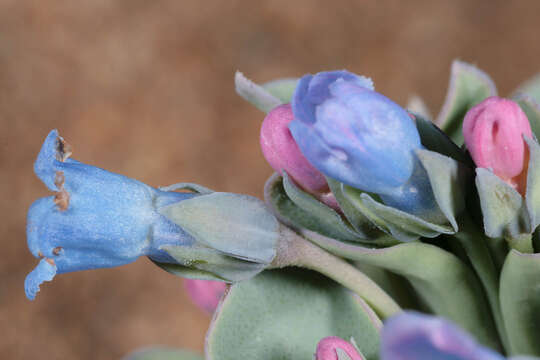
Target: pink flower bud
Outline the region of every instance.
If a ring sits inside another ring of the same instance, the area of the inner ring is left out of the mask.
[[[527,146],[522,135],[532,138],[532,134],[528,118],[516,102],[494,96],[486,99],[468,111],[463,122],[463,133],[466,145],[477,167],[493,169],[494,174],[515,188],[521,193],[525,194],[527,172],[529,155]]]
[[[202,280],[192,279],[184,279],[184,285],[192,301],[200,308],[210,313],[214,311],[218,305],[221,298],[227,287],[226,283],[219,281]]]
[[[324,176],[314,167],[311,165],[301,152],[288,127],[289,123],[293,120],[293,114],[290,104],[278,106],[268,113],[262,125],[261,130],[260,142],[263,154],[270,166],[280,174],[284,169],[296,183],[308,192],[316,194],[324,192],[328,192],[328,186]]]
[[[365,359],[352,344],[338,337],[332,336],[321,339],[318,344],[315,356],[315,360],[339,360],[338,358],[337,349],[341,349],[348,355],[351,360],[365,360]]]

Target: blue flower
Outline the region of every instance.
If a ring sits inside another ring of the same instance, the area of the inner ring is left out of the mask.
[[[34,299],[41,283],[45,281],[51,281],[55,275],[74,271],[117,266],[133,262],[141,255],[149,256],[152,260],[163,263],[173,263],[177,262],[166,252],[159,249],[163,246],[187,246],[194,243],[194,238],[158,212],[161,208],[198,195],[193,194],[164,191],[153,188],[138,181],[69,159],[69,147],[54,129],[47,137],[35,163],[34,169],[36,174],[55,195],[37,200],[29,209],[27,221],[27,235],[28,247],[34,256],[41,259],[38,265],[25,279],[25,291],[28,299]]]
[[[424,213],[431,210],[436,206],[427,174],[414,153],[418,149],[422,149],[419,135],[414,122],[406,111],[388,98],[374,91],[371,80],[345,71],[330,71],[302,77],[292,98],[292,105],[294,120],[289,124],[289,128],[300,149],[309,162],[325,175],[348,185],[364,191],[379,194],[385,204],[416,214]]]
[[[502,360],[505,358],[497,353],[476,343],[468,334],[454,325],[443,319],[412,312],[397,315],[389,319],[385,324],[383,328],[381,342],[381,360]]]

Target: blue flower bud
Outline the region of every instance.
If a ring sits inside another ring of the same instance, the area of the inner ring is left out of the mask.
[[[34,168],[37,175],[55,195],[37,200],[29,209],[27,223],[27,235],[28,247],[34,256],[42,259],[39,264],[25,279],[25,291],[28,298],[33,300],[42,282],[51,280],[57,274],[75,271],[116,266],[134,262],[140,255],[145,255],[156,261],[166,263],[177,262],[166,252],[159,249],[163,246],[185,246],[193,243],[194,239],[181,228],[159,213],[160,208],[197,196],[193,194],[161,191],[135,180],[69,159],[69,149],[55,129],[48,136],[39,154]]]
[[[386,97],[374,91],[371,80],[345,71],[333,71],[303,76],[297,87],[292,100],[294,119],[289,125],[290,130],[300,149],[309,162],[325,175],[348,185],[364,191],[379,194],[385,204],[416,214],[430,212],[436,205],[427,175],[415,154],[415,150],[423,148],[414,121],[404,109]]]

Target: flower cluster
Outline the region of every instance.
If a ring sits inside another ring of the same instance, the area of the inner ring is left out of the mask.
[[[509,99],[498,97],[490,77],[469,64],[454,62],[447,98],[439,116],[432,121],[417,105],[406,109],[377,91],[370,79],[341,69],[258,85],[237,73],[237,92],[266,113],[259,136],[263,155],[275,172],[265,184],[265,203],[246,195],[215,192],[196,184],[182,183],[160,189],[71,159],[69,146],[54,129],[47,137],[33,169],[54,195],[37,200],[28,211],[27,239],[30,252],[41,261],[25,280],[26,297],[34,299],[42,283],[61,273],[123,265],[145,256],[168,272],[187,278],[184,286],[196,305],[215,315],[206,340],[206,359],[217,360],[243,358],[302,358],[316,346],[315,360],[496,360],[540,357],[537,320],[540,261],[538,231],[540,220],[540,146],[536,139],[540,130],[540,106],[528,95],[519,94]],[[304,271],[290,271],[284,267],[300,267],[319,272],[334,281]]]

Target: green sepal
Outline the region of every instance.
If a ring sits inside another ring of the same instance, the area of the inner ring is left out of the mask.
[[[279,236],[279,223],[262,201],[250,196],[237,194],[216,192],[210,194],[193,197],[161,208],[159,212],[192,236],[198,243],[232,257],[264,264],[269,264],[275,256],[277,243]]]
[[[203,279],[202,277],[214,276],[217,279],[229,282],[234,282],[249,279],[265,269],[267,265],[240,259],[229,256],[209,248],[193,245],[195,246],[163,246],[159,249],[166,252],[177,261],[179,265],[173,264],[166,270],[182,277]]]
[[[426,221],[417,216],[402,211],[392,207],[387,206],[376,200],[369,194],[343,184],[343,192],[345,196],[354,206],[383,231],[391,235],[401,242],[408,242],[416,240],[420,237],[434,238],[442,234],[452,234],[455,232],[451,226],[441,225]]]
[[[184,182],[182,183],[177,183],[172,185],[161,187],[159,187],[159,190],[164,191],[170,191],[185,190],[189,191],[193,193],[202,194],[209,194],[214,192],[214,191],[208,188],[198,184],[194,183],[188,183]]]
[[[314,272],[296,269],[265,271],[252,279],[232,285],[216,311],[206,339],[206,360],[231,360],[246,359],[269,360],[280,359],[285,360],[312,359],[318,342],[324,337],[332,335],[347,339],[353,337],[359,348],[368,360],[376,360],[378,356],[380,321],[371,309],[354,294],[336,283]]]
[[[139,350],[123,358],[123,360],[204,360],[204,356],[193,352],[181,349],[176,349],[165,347],[153,347]]]
[[[528,119],[533,133],[537,139],[540,138],[540,106],[533,98],[526,94],[522,93],[519,93],[512,97],[512,100],[518,103],[518,104],[526,115]]]
[[[517,238],[523,234],[527,234],[531,232],[530,222],[523,198],[516,190],[487,169],[481,168],[476,168],[476,185],[478,192],[482,211],[485,234],[489,237],[494,238]]]
[[[495,85],[491,78],[484,72],[474,66],[461,61],[455,60],[452,64],[449,86],[443,107],[435,122],[443,130],[459,145],[463,144],[463,137],[461,129],[464,116],[469,109],[486,98],[497,94]]]
[[[373,237],[367,238],[363,238],[361,233],[355,232],[354,228],[346,223],[340,218],[335,218],[339,215],[332,209],[312,198],[310,194],[298,194],[307,203],[307,207],[310,208],[309,204],[318,203],[316,206],[317,211],[311,212],[297,205],[289,196],[285,190],[284,185],[284,180],[279,174],[275,173],[267,180],[265,187],[265,199],[278,219],[285,224],[296,229],[308,229],[322,234],[328,236],[338,238],[342,236],[355,242],[368,243],[372,246],[386,246],[397,243],[395,239],[377,230],[373,231]]]
[[[310,232],[303,232],[304,236],[324,249],[338,256],[391,271],[406,278],[424,301],[435,314],[448,318],[470,332],[482,343],[493,348],[499,347],[497,334],[482,287],[472,270],[454,255],[436,246],[418,242],[405,243],[382,249],[367,248],[356,244],[339,241]]]
[[[315,198],[310,194],[303,191],[291,180],[287,173],[283,169],[282,176],[282,182],[284,191],[290,200],[297,206],[304,210],[312,218],[311,220],[317,227],[320,232],[331,237],[346,240],[356,240],[360,237],[349,224],[345,223],[341,216],[333,209],[324,204]]]
[[[524,136],[525,141],[528,146],[529,152],[529,161],[527,173],[527,185],[525,199],[526,206],[529,216],[530,232],[534,232],[537,227],[540,223],[540,146],[537,141]]]
[[[246,78],[241,72],[237,71],[235,75],[235,87],[237,94],[252,104],[260,110],[266,113],[284,103],[279,98],[263,87]]]
[[[440,210],[451,225],[454,231],[458,231],[457,217],[462,213],[465,208],[465,185],[471,177],[472,172],[462,163],[457,161],[453,158],[428,150],[417,150],[416,154],[427,173],[435,199]]]
[[[500,299],[503,316],[510,344],[510,350],[511,354],[536,355],[540,355],[540,254],[524,254],[512,249],[507,257],[501,274],[500,283]]]
[[[386,235],[382,231],[350,202],[343,192],[343,184],[338,181],[328,177],[326,177],[327,182],[331,191],[335,197],[343,213],[351,225],[360,236],[365,239],[377,239]]]
[[[298,78],[284,78],[282,79],[277,79],[263,84],[262,87],[266,90],[271,94],[277,98],[283,103],[290,103],[291,99],[293,95],[299,80]]]

